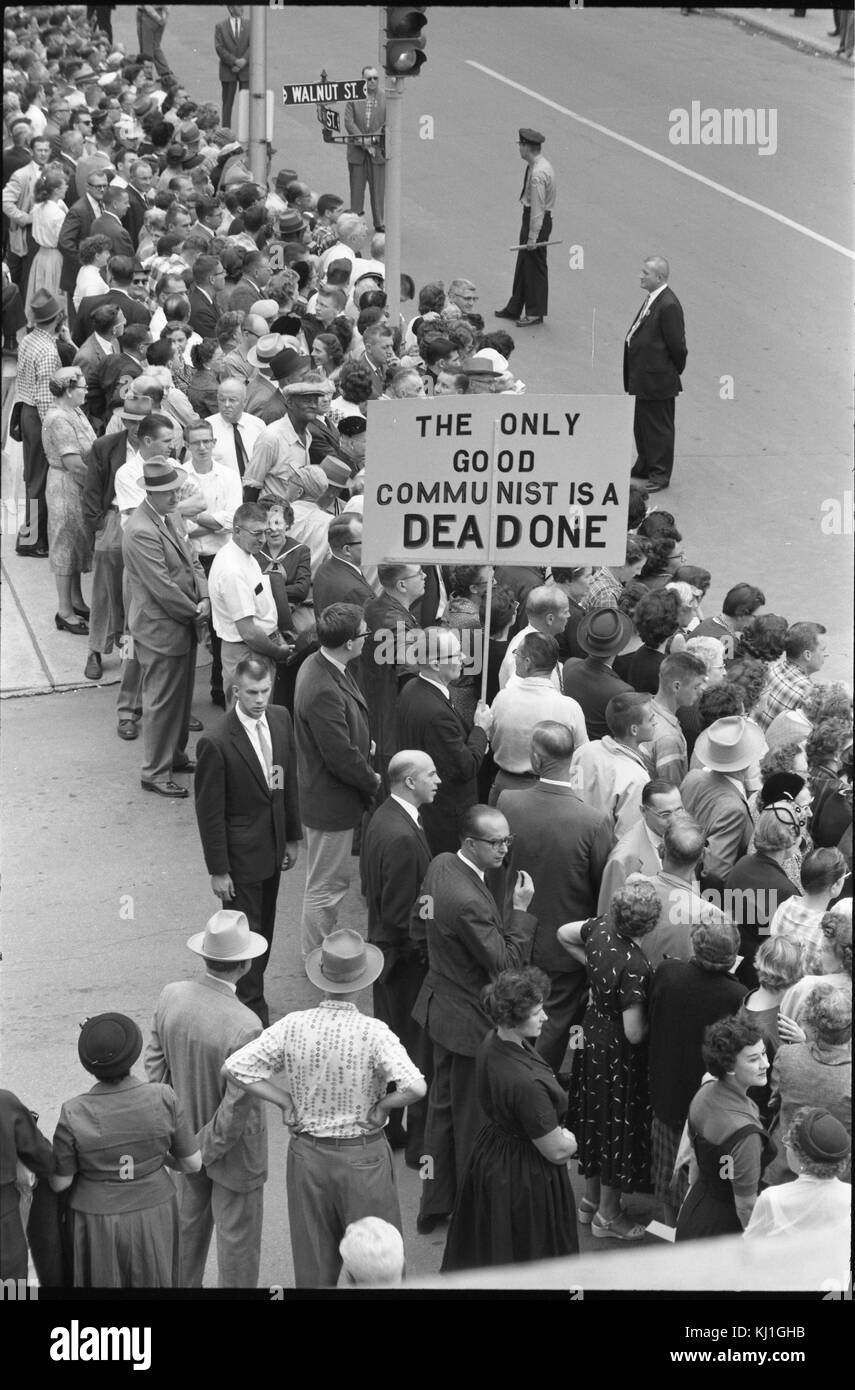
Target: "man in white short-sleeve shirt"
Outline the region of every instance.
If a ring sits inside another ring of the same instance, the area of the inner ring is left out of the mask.
[[[214,558],[209,574],[209,592],[214,630],[221,640],[223,683],[227,709],[232,705],[235,670],[240,660],[253,652],[275,662],[284,660],[292,649],[279,635],[277,610],[268,576],[263,574],[255,556],[267,538],[267,512],[256,503],[247,503],[238,508],[233,517],[233,535]]]

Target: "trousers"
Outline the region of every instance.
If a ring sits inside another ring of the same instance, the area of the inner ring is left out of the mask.
[[[385,168],[385,163],[379,163],[371,159],[368,151],[361,151],[363,158],[359,163],[348,163],[348,169],[350,189],[350,207],[353,212],[363,215],[366,186],[369,190],[372,215],[375,227],[384,226]]]
[[[124,570],[121,546],[121,529],[118,512],[111,508],[106,514],[103,525],[96,535],[93,550],[93,572],[90,602],[89,635],[88,650],[108,655],[120,641],[124,628],[123,576]]]
[[[424,1031],[411,1014],[428,968],[416,952],[404,953],[394,948],[384,948],[384,969],[373,987],[373,1015],[386,1024],[400,1041],[410,1058],[423,1074],[427,1083],[431,1084],[433,1061],[431,1043]],[[424,1136],[427,1112],[427,1098],[404,1110],[396,1109],[390,1112],[386,1133],[393,1148],[404,1148],[408,1166],[418,1166],[424,1150]]]
[[[634,434],[637,453],[637,458],[632,471],[633,475],[650,481],[669,483],[673,469],[675,434],[675,397],[662,400],[644,400],[636,398],[634,418]]]
[[[281,871],[277,870],[275,874],[265,880],[252,884],[233,882],[235,891],[232,900],[222,902],[224,907],[244,912],[249,920],[250,928],[263,936],[267,943],[267,950],[251,961],[249,970],[237,983],[237,997],[257,1015],[265,1028],[269,1026],[269,1011],[264,995],[264,973],[269,959],[274,930]]]
[[[140,56],[153,59],[159,77],[170,77],[170,69],[161,46],[161,42],[165,28],[165,23],[158,22],[142,12],[138,6],[137,15],[137,32]]]
[[[238,87],[247,91],[249,84],[247,80],[240,83],[236,80],[231,82],[221,82],[222,123],[224,127],[229,127],[231,123],[231,118]]]
[[[349,888],[351,868],[352,829],[337,831],[326,831],[304,826],[307,865],[301,925],[301,945],[304,958],[337,928],[339,906]]]
[[[454,1208],[459,1184],[478,1133],[487,1120],[478,1100],[476,1081],[476,1058],[452,1052],[433,1041],[434,1074],[429,1093],[424,1140],[424,1168],[419,1216],[448,1215]]]
[[[187,653],[173,656],[155,652],[136,641],[133,647],[142,672],[142,730],[145,760],[141,772],[141,780],[149,782],[170,781],[173,766],[179,767],[185,761],[194,684],[196,652],[195,631],[191,636],[190,647]]]
[[[507,312],[516,316],[544,317],[547,313],[548,297],[548,277],[547,252],[545,249],[518,251],[511,295],[507,305]],[[544,216],[538,236],[538,243],[550,240],[552,229],[552,216],[548,211]],[[528,239],[531,209],[526,207],[523,212],[519,241],[522,245]]]
[[[263,1211],[263,1184],[249,1191],[234,1191],[219,1184],[203,1172],[179,1175],[179,1208],[181,1227],[181,1286],[185,1288],[201,1288],[212,1235],[216,1228],[217,1247],[218,1287],[256,1289],[258,1281]]]
[[[336,1287],[342,1264],[338,1247],[348,1225],[367,1216],[379,1217],[402,1231],[400,1210],[394,1175],[391,1151],[382,1132],[355,1143],[342,1142],[341,1146],[316,1140],[308,1135],[293,1135],[289,1143],[286,1173],[287,1201],[296,1287]]]
[[[214,629],[213,622],[209,619],[209,625],[212,661],[210,687],[212,696],[224,694],[222,663],[221,640]],[[198,556],[207,580],[215,556],[202,554]],[[225,120],[224,125],[228,124]]]
[[[18,544],[22,546],[40,546],[46,548],[48,543],[46,489],[48,470],[48,463],[42,442],[42,422],[37,407],[23,403],[21,411],[21,424],[23,459],[23,469],[27,506],[27,518],[24,529],[18,536]],[[32,534],[34,521],[36,534]]]

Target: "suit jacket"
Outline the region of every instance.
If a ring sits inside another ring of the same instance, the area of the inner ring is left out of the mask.
[[[128,323],[150,325],[152,315],[145,306],[128,295],[123,290],[113,287],[107,293],[86,297],[80,301],[77,312],[77,325],[74,339],[80,346],[93,331],[93,327],[90,316],[93,310],[105,304],[116,304],[122,311]]]
[[[246,411],[254,415],[266,424],[273,424],[276,420],[284,418],[287,413],[284,400],[276,383],[270,381],[258,374],[248,381]]]
[[[631,686],[617,676],[612,669],[593,657],[571,658],[563,665],[563,692],[576,700],[580,705],[584,715],[588,737],[592,740],[604,737],[609,731],[605,718],[605,710],[608,703],[615,695],[632,690]]]
[[[229,302],[228,307],[230,312],[235,312],[241,310],[247,313],[253,303],[266,297],[263,290],[248,278],[242,276],[229,295]]]
[[[102,365],[112,354],[106,353],[93,332],[85,341],[75,354],[72,365],[78,366],[83,370],[87,383],[87,394],[83,409],[92,422],[104,421],[106,410],[103,387],[99,377],[99,371]]]
[[[124,256],[133,259],[135,252],[135,246],[128,232],[122,222],[113,215],[105,214],[94,220],[90,229],[89,235],[102,235],[108,238],[112,245],[112,255]]]
[[[245,20],[240,20],[237,39],[232,31],[231,17],[216,24],[214,32],[214,44],[216,53],[219,59],[219,79],[221,83],[233,83],[238,82],[248,85],[249,77],[249,66],[247,62],[238,72],[234,67],[234,61],[241,58],[248,59],[250,36],[249,26]]]
[[[148,1081],[166,1083],[175,1090],[200,1147],[207,1177],[233,1191],[249,1191],[262,1185],[267,1178],[267,1136],[265,1103],[221,1076],[222,1065],[230,1055],[260,1035],[262,1030],[257,1016],[238,1000],[229,985],[208,976],[167,984],[158,1000],[143,1061]]]
[[[740,929],[740,953],[743,958],[735,974],[736,978],[749,988],[755,988],[758,982],[754,959],[762,939],[768,937],[771,919],[779,906],[797,893],[797,889],[781,866],[773,859],[761,852],[753,852],[741,857],[727,875],[724,887],[726,896],[723,901],[728,917]]]
[[[31,160],[14,171],[3,187],[2,194],[2,211],[9,220],[9,245],[11,253],[21,256],[26,256],[28,247],[28,229],[32,221],[32,212],[35,200],[35,189],[43,171]]]
[[[98,530],[105,515],[115,498],[115,479],[117,471],[126,462],[128,433],[123,430],[95,440],[85,459],[87,469],[82,501],[84,522],[91,536]]]
[[[414,669],[390,660],[389,643],[395,643],[395,655],[400,656],[398,635],[414,629],[418,625],[411,611],[384,591],[365,605],[364,616],[372,635],[365,642],[357,676],[367,700],[371,733],[381,757],[390,758],[397,750],[395,731],[397,700],[403,684],[414,676]]]
[[[371,145],[367,151],[373,163],[386,163],[382,139],[386,121],[386,96],[378,90],[371,119],[367,120],[365,100],[350,101],[345,104],[344,115],[344,125],[347,135],[353,138],[347,142],[347,164],[358,164],[363,162],[366,150],[355,141],[366,136],[379,136],[381,140],[375,145]]]
[[[626,392],[641,399],[660,400],[672,398],[682,391],[680,377],[685,367],[687,357],[683,313],[680,303],[667,285],[653,302],[649,312],[641,321],[624,347],[623,366],[623,384]]]
[[[361,573],[357,573],[349,564],[335,556],[329,556],[318,568],[314,576],[312,590],[314,611],[316,618],[329,605],[335,603],[345,603],[354,604],[362,608],[375,597],[375,591]]]
[[[572,958],[556,940],[557,929],[566,922],[584,920],[596,915],[601,879],[615,841],[610,818],[588,807],[571,788],[539,782],[527,790],[503,790],[496,806],[505,816],[515,840],[505,869],[500,871],[505,909],[510,910],[516,874],[521,868],[530,874],[536,886],[530,909],[537,918],[531,963],[553,974],[585,969]]]
[[[353,678],[344,675],[319,651],[312,654],[301,666],[297,677],[294,710],[302,820],[307,827],[329,831],[338,831],[355,828],[372,801],[377,787],[377,779],[369,764],[370,742],[367,705]]]
[[[127,519],[122,540],[123,559],[129,587],[130,601],[127,619],[129,632],[142,645],[160,654],[174,656],[186,654],[190,650],[192,633],[197,621],[196,604],[208,595],[207,582],[198,558],[191,552],[186,541],[180,538],[156,518],[147,502],[143,501]]]
[[[457,825],[460,813],[478,802],[477,774],[487,750],[488,740],[483,730],[475,727],[468,734],[465,724],[450,702],[436,686],[419,677],[405,684],[397,703],[395,743],[398,749],[419,749],[431,756],[442,781],[433,804],[422,807],[421,814],[429,843],[434,854],[453,849],[459,844]]]
[[[644,821],[640,819],[636,825],[617,841],[604,868],[597,909],[598,915],[606,913],[615,892],[622,888],[630,874],[637,873],[652,877],[660,873],[661,861],[650,841]]]
[[[68,293],[73,292],[76,282],[79,269],[78,249],[81,242],[89,235],[96,216],[88,199],[85,194],[70,206],[59,232],[58,247],[62,256],[62,266],[59,289]]]
[[[215,336],[215,330],[219,315],[215,305],[199,291],[198,286],[194,285],[190,288],[188,295],[191,310],[189,322],[192,328],[204,338]]]
[[[746,799],[724,774],[696,768],[688,773],[680,786],[684,809],[702,828],[706,841],[703,862],[702,887],[721,888],[729,872],[741,856],[747,853],[753,830],[753,824]]]
[[[412,817],[391,795],[373,814],[363,834],[361,849],[361,865],[368,911],[368,939],[388,953],[411,954],[416,948],[410,933],[411,918],[431,856],[424,830],[418,827]]]
[[[136,188],[128,184],[129,208],[123,219],[123,223],[135,248],[139,245],[140,235],[143,229],[145,213],[149,207],[143,195]],[[137,156],[141,159],[145,157],[142,155]]]
[[[287,843],[302,839],[298,791],[296,753],[292,720],[286,709],[269,704],[266,715],[271,737],[275,787],[269,788],[247,732],[233,709],[209,735],[199,739],[196,750],[195,799],[197,821],[208,871],[213,875],[229,874],[237,884],[257,884],[273,876],[281,867]]]
[[[123,351],[105,358],[96,369],[94,376],[102,392],[106,408],[113,397],[118,394],[123,400],[128,394],[131,382],[144,373],[144,367]]]
[[[65,197],[66,206],[70,206],[79,199],[80,193],[77,182],[77,163],[65,153],[61,151],[53,157],[52,162],[60,165],[68,180],[68,185]]]
[[[529,963],[537,919],[530,913],[513,910],[504,922],[491,889],[454,853],[442,853],[429,865],[420,894],[420,916],[425,925],[429,970],[413,1009],[413,1017],[427,1030],[433,1042],[461,1055],[474,1056],[492,1025],[480,1002],[481,990],[504,969],[521,968]]]

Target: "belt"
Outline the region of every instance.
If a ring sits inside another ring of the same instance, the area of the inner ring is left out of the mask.
[[[378,1130],[371,1134],[367,1134],[363,1136],[339,1138],[335,1137],[317,1136],[304,1132],[299,1133],[293,1137],[310,1142],[313,1145],[332,1148],[353,1147],[365,1147],[379,1140],[385,1140],[384,1131]]]

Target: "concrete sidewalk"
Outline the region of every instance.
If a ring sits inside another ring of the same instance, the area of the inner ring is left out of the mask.
[[[832,8],[808,9],[803,18],[794,18],[789,10],[775,10],[758,7],[745,9],[715,8],[714,13],[740,23],[756,31],[763,32],[786,41],[806,51],[837,57],[840,37],[829,37],[829,31],[833,26]]]

